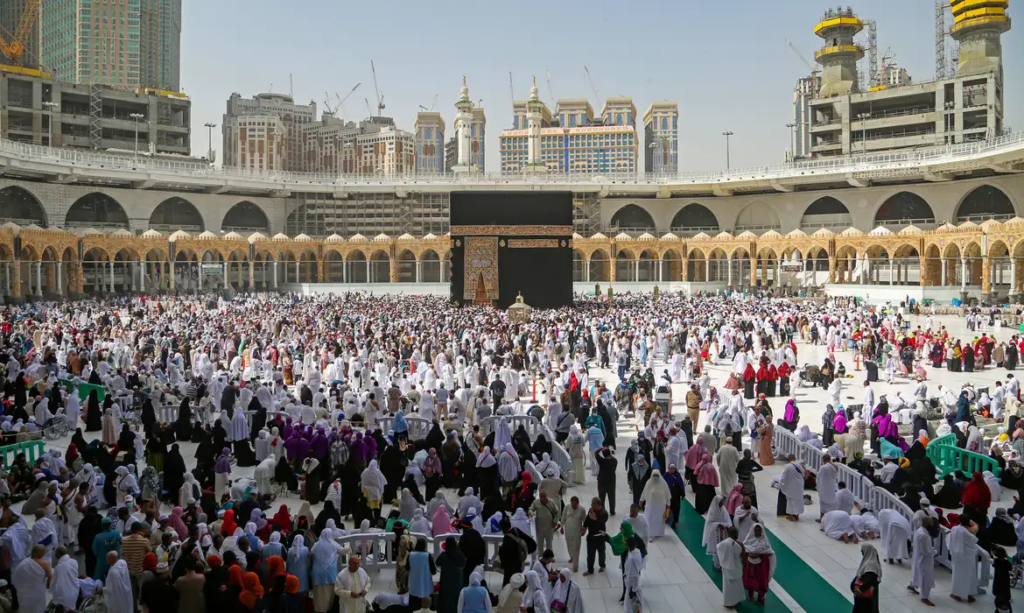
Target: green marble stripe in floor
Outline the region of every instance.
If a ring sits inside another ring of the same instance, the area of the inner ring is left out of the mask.
[[[681,504],[680,511],[680,520],[674,532],[717,587],[721,590],[722,586],[721,573],[714,568],[712,557],[706,554],[706,549],[701,543],[703,539],[704,518],[700,516],[689,502],[684,499]],[[765,606],[757,605],[749,601],[743,601],[736,610],[746,613],[790,613],[790,609],[770,590],[765,599]],[[803,605],[807,611],[816,611],[824,609],[810,608]],[[779,573],[777,567],[775,579],[778,580]],[[719,601],[714,604],[720,605],[722,601],[720,596]],[[774,540],[771,546],[776,547]]]

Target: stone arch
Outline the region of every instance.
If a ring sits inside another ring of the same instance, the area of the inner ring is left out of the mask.
[[[0,222],[12,222],[19,225],[27,225],[34,224],[44,228],[48,225],[46,212],[39,200],[30,192],[22,187],[14,185],[0,190]]]
[[[654,248],[648,248],[641,251],[638,255],[636,261],[636,280],[642,282],[657,282],[657,270],[660,263],[660,258]]]
[[[740,211],[736,218],[733,230],[737,233],[744,231],[760,231],[772,229],[777,230],[781,229],[781,224],[779,216],[772,206],[764,202],[756,202],[749,204]]]
[[[329,249],[324,254],[322,263],[323,269],[323,279],[325,283],[341,283],[345,281],[344,264],[344,259],[340,252],[336,249]]]
[[[909,243],[905,243],[898,246],[891,252],[890,265],[890,280],[898,285],[921,285],[927,273],[927,266],[922,269],[920,252],[917,246]]]
[[[111,258],[107,251],[100,247],[93,247],[84,251],[82,257],[83,279],[83,291],[89,293],[108,293],[110,286],[109,263]]]
[[[702,250],[695,248],[691,248],[687,256],[687,279],[692,282],[707,282],[707,262],[705,254]]]
[[[864,279],[860,278],[862,271],[862,262],[856,248],[851,245],[842,245],[837,248],[836,255],[836,283],[850,284],[855,283],[863,283]]]
[[[1012,266],[1010,256],[1010,250],[1007,244],[1001,240],[997,240],[989,245],[988,256],[989,276],[989,284],[992,290],[1003,289],[1007,291],[1015,287],[1012,277]]]
[[[833,196],[823,196],[814,201],[804,212],[801,221],[800,228],[833,227],[849,227],[853,225],[852,215],[846,205]]]
[[[92,192],[77,199],[68,210],[65,219],[65,225],[77,227],[116,228],[129,228],[129,222],[127,213],[120,203],[112,197],[102,192]]]
[[[720,223],[716,215],[707,207],[699,203],[690,203],[679,210],[672,219],[671,228],[673,232],[691,233],[704,232],[710,234],[720,232]]]
[[[877,210],[874,217],[874,226],[895,225],[922,224],[934,223],[935,217],[933,210],[924,198],[917,194],[909,191],[902,191],[886,199]]]
[[[573,265],[572,278],[574,283],[579,282],[585,282],[588,263],[586,256],[579,248],[573,248]]]
[[[708,280],[714,282],[726,282],[728,278],[728,271],[726,267],[730,265],[730,260],[726,252],[722,248],[716,247],[708,254]]]
[[[661,280],[664,282],[676,282],[682,280],[683,260],[681,252],[675,248],[668,248],[663,254],[661,260]]]
[[[243,235],[257,231],[266,234],[270,232],[270,223],[267,215],[261,207],[251,201],[246,200],[235,204],[226,213],[222,221],[221,227],[224,232],[236,231]]]
[[[388,253],[382,249],[377,249],[371,256],[369,261],[370,263],[369,271],[371,283],[390,283],[390,257]]]
[[[297,275],[299,283],[317,283],[319,280],[319,260],[315,251],[311,249],[303,249],[298,254],[296,260],[298,264],[298,273]]]
[[[972,221],[979,223],[989,219],[1009,219],[1015,215],[1015,209],[1007,194],[999,188],[989,185],[982,185],[968,193],[957,206],[955,214],[957,222]]]
[[[620,248],[616,254],[615,263],[615,278],[617,282],[636,282],[636,271],[633,254],[627,249]]]
[[[397,281],[404,283],[415,283],[420,279],[416,278],[421,274],[420,267],[420,262],[414,253],[409,248],[403,248],[396,254]]]
[[[588,262],[589,282],[606,282],[610,281],[610,274],[612,262],[608,251],[603,248],[598,248],[591,252]]]
[[[165,200],[155,208],[149,219],[149,228],[164,232],[173,232],[179,230],[183,230],[187,232],[201,232],[205,230],[205,222],[200,212],[191,202],[181,197],[176,196]]]
[[[651,232],[655,231],[656,227],[654,220],[650,213],[643,208],[635,204],[627,204],[615,212],[612,217],[610,224],[614,231],[625,230],[630,230]]]
[[[439,254],[433,249],[426,249],[420,256],[420,282],[447,282],[448,273],[445,263],[441,259]]]

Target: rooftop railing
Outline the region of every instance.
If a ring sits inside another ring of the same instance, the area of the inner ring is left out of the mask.
[[[787,179],[816,175],[856,172],[888,171],[895,167],[918,167],[923,165],[962,162],[979,157],[1021,149],[1024,158],[1024,133],[1019,132],[971,143],[869,154],[854,155],[773,165],[713,171],[681,172],[677,174],[645,173],[629,174],[560,174],[556,173],[509,175],[486,173],[460,175],[444,174],[360,174],[346,175],[290,172],[255,172],[240,168],[213,166],[203,161],[158,159],[145,156],[121,156],[89,151],[55,148],[0,139],[0,154],[30,162],[49,163],[78,169],[172,175],[186,182],[203,180],[266,183],[268,188],[289,189],[305,186],[414,186],[420,184],[565,184],[596,185],[654,185],[721,184],[738,181]]]

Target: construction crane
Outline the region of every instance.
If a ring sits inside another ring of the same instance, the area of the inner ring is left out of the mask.
[[[359,82],[342,98],[339,96],[340,99],[338,103],[337,108],[344,112],[344,104],[358,88],[362,84]]]
[[[378,86],[376,73],[374,64],[371,59],[371,68],[373,75],[374,84],[377,103],[377,116],[380,117],[383,109],[385,109],[384,98],[380,92]]]
[[[515,101],[514,93],[513,80],[512,74],[513,73],[509,72],[509,77],[510,97],[512,102],[514,103]]]
[[[346,100],[357,90],[361,83],[357,83],[348,93],[347,95],[343,97],[338,93],[336,92],[333,97],[339,101],[333,105],[331,103],[331,96],[325,92],[325,103],[326,111],[335,117],[339,117],[338,112],[340,110],[344,111],[343,106]]]
[[[373,112],[371,109],[368,99],[364,97],[364,102],[366,103],[366,107],[370,118],[372,119],[373,117]]]
[[[425,112],[433,112],[436,107],[438,96],[436,93],[433,102],[429,109],[423,105],[418,105],[418,108]]]
[[[804,64],[807,68],[811,77],[818,71],[796,48],[791,41],[787,37],[786,43],[793,52]]]
[[[26,0],[23,13],[16,29],[9,41],[2,35],[0,35],[0,52],[14,65],[20,65],[26,49],[26,44],[29,38],[36,15],[40,8],[41,0]],[[6,32],[9,36],[11,33]]]
[[[551,75],[550,70],[547,70],[547,84],[549,95],[550,104],[554,105],[555,99],[553,93]]]
[[[586,65],[584,66],[585,72],[585,76],[591,88],[596,100],[597,106],[601,108],[601,99],[588,67]]]
[[[879,65],[877,35],[877,22],[873,19],[865,19],[863,22],[867,30],[867,41],[865,45],[867,58],[868,70],[861,76],[867,78],[867,85],[869,89],[882,85],[882,78]]]
[[[950,32],[946,20],[946,9],[950,8],[950,3],[945,0],[936,0],[935,5],[935,78],[939,80],[953,77],[956,72],[956,68],[959,61],[959,51],[958,47],[949,48],[950,42],[949,36]]]

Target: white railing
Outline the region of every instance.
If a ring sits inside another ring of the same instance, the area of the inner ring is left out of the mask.
[[[433,425],[432,421],[425,418],[413,416],[406,416],[405,418],[408,425],[408,434],[409,440],[418,440],[425,439]],[[381,430],[385,434],[392,430],[394,417],[382,417],[377,419],[377,425]]]
[[[537,436],[542,433],[553,442],[555,441],[545,433],[545,427],[542,423],[532,416],[528,415],[513,415],[509,416],[493,416],[485,418],[480,421],[480,426],[481,432],[485,437],[494,430],[498,421],[503,418],[508,422],[510,430],[514,433],[521,424],[523,426],[532,441],[536,440]]]
[[[353,533],[337,538],[333,541],[343,548],[348,548],[347,552],[340,552],[338,563],[340,570],[347,563],[347,555],[361,555],[363,568],[367,570],[393,569],[396,565],[394,548],[395,534],[391,532],[375,532],[371,533]],[[501,572],[494,566],[498,559],[498,551],[504,535],[496,534],[482,534],[486,549],[484,567],[485,571]],[[456,533],[434,536],[424,534],[410,533],[413,538],[425,538],[431,545],[432,554],[435,558],[441,553],[443,544],[449,536],[454,536],[458,542],[461,535]],[[537,551],[533,555],[534,562],[537,558]]]
[[[184,181],[208,179],[266,184],[269,189],[293,188],[304,186],[405,186],[421,184],[556,184],[613,185],[674,185],[725,184],[737,181],[797,179],[806,176],[830,174],[886,172],[896,169],[915,169],[927,165],[968,162],[972,159],[1024,148],[1024,133],[1013,133],[986,140],[955,145],[871,154],[846,156],[776,165],[703,172],[684,172],[677,174],[602,174],[570,175],[553,173],[513,175],[483,173],[460,176],[447,174],[353,175],[283,172],[252,172],[245,169],[210,165],[204,162],[129,157],[100,153],[48,147],[0,139],[0,154],[28,162],[54,163],[72,168],[109,171],[142,173],[148,178],[151,172],[175,175]]]

